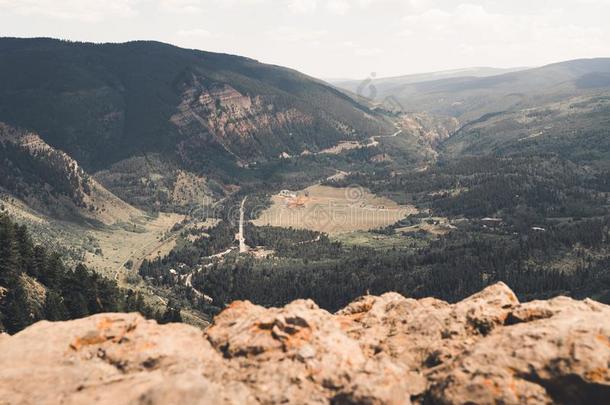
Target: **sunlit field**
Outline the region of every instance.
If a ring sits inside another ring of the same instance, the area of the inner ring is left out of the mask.
[[[337,188],[315,185],[302,190],[294,192],[283,192],[272,197],[273,205],[262,213],[253,223],[258,226],[267,225],[311,230],[334,234],[374,229],[390,225],[407,216],[417,212],[416,207],[399,205],[389,199],[377,196],[360,187]]]

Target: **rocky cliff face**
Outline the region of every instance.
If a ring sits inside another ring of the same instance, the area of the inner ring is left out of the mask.
[[[577,301],[564,297],[521,304],[509,288],[499,283],[455,305],[431,298],[415,300],[391,293],[378,297],[363,297],[335,314],[328,313],[307,300],[296,301],[281,309],[266,309],[247,302],[235,302],[216,318],[213,325],[205,332],[186,325],[158,325],[135,314],[105,314],[75,321],[57,323],[41,322],[12,337],[0,336],[0,398],[8,403],[127,403],[160,404],[164,403],[241,404],[247,403],[424,404],[601,404],[610,401],[610,307],[589,300]]]
[[[217,143],[230,155],[242,163],[257,157],[277,156],[281,153],[299,154],[307,147],[317,147],[315,136],[301,138],[302,135],[311,132],[319,118],[314,116],[313,112],[299,109],[282,102],[278,96],[244,95],[228,84],[219,84],[193,75],[189,80],[185,80],[181,85],[181,102],[171,120],[185,140],[179,144],[180,155],[184,160],[189,161],[189,152],[194,149],[200,152],[200,141]],[[335,127],[327,129],[338,139],[349,138],[357,132],[347,124],[329,119]]]
[[[64,152],[49,145],[36,133],[17,129],[0,122],[0,194],[7,193],[25,201],[29,207],[42,213],[62,218],[87,218],[110,224],[118,220],[128,220],[130,216],[139,214],[138,210],[121,201],[85,172],[74,159]]]
[[[420,140],[433,149],[437,148],[439,144],[448,138],[459,129],[459,121],[453,117],[434,116],[426,113],[408,113],[401,116],[401,124],[405,130],[412,133],[417,136]]]
[[[67,42],[49,39],[27,39],[1,38],[0,43],[0,121],[37,132],[49,145],[64,151],[79,162],[87,172],[95,173],[127,160],[153,154],[161,156],[164,163],[178,165],[180,169],[193,171],[200,175],[218,175],[221,165],[258,163],[277,158],[283,151],[294,156],[307,149],[313,151],[333,146],[342,141],[363,139],[391,132],[393,128],[386,117],[371,110],[325,83],[292,70],[237,56],[184,49],[156,42],[139,41],[120,44],[94,44]],[[231,165],[227,170],[232,173],[237,170]]]

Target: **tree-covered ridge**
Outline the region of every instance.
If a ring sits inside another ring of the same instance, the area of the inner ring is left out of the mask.
[[[539,67],[483,77],[476,77],[468,75],[459,77],[435,79],[430,78],[410,83],[401,82],[401,78],[387,80],[381,79],[371,82],[376,87],[378,100],[390,98],[402,106],[404,111],[426,111],[433,114],[457,117],[463,123],[467,123],[489,114],[512,111],[519,109],[535,107],[576,96],[594,94],[600,91],[610,91],[610,58],[594,58],[566,61]]]
[[[441,145],[440,149],[445,157],[497,155],[504,156],[553,154],[562,158],[584,163],[606,164],[610,156],[610,92],[606,90],[599,90],[590,95],[573,97],[569,97],[553,103],[537,105],[533,108],[521,109],[513,111],[504,111],[486,115],[465,125]]]
[[[339,187],[351,184],[360,184],[380,193],[387,193],[403,200],[415,203],[420,207],[432,209],[435,214],[447,216],[460,216],[472,219],[494,216],[502,217],[513,224],[521,219],[526,227],[544,224],[550,218],[586,218],[604,215],[610,210],[608,169],[584,166],[552,155],[498,157],[492,156],[470,157],[443,161],[423,171],[392,175],[385,170],[378,170],[374,173],[355,173],[342,180],[331,182]]]
[[[543,231],[532,230],[522,235],[498,234],[475,227],[464,227],[431,243],[424,249],[394,249],[386,251],[362,247],[337,247],[331,257],[309,257],[310,250],[303,248],[303,255],[292,254],[269,260],[261,260],[233,257],[204,269],[193,277],[193,285],[212,297],[216,303],[227,303],[237,299],[244,299],[270,306],[278,306],[299,298],[311,298],[327,309],[336,310],[355,298],[368,292],[375,294],[394,291],[413,297],[434,296],[455,302],[481,288],[499,281],[507,282],[528,299],[540,298],[563,294],[581,297],[605,292],[605,296],[597,299],[607,300],[610,288],[608,243],[609,217],[580,223],[554,226]],[[579,263],[574,271],[558,271],[549,265],[563,255],[574,256]],[[321,241],[314,247],[320,250]]]
[[[78,209],[95,208],[87,205],[87,201],[91,195],[92,184],[88,175],[79,167],[77,163],[64,153],[60,151],[50,147],[35,134],[10,127],[0,122],[0,190],[9,193],[13,196],[27,202],[30,207],[51,214],[59,214],[65,217],[76,216]]]
[[[16,224],[5,214],[0,214],[0,331],[15,333],[37,321],[44,319],[54,321],[73,319],[104,312],[131,312],[138,311],[150,317],[161,315],[154,313],[144,302],[143,297],[138,292],[121,290],[114,281],[103,277],[79,264],[73,270],[66,267],[58,254],[48,251],[42,246],[34,244],[25,226]]]
[[[262,158],[277,157],[282,149],[295,155],[306,149],[315,149],[335,140],[376,135],[387,130],[388,125],[371,111],[330,86],[292,70],[260,63],[254,60],[235,56],[183,49],[156,42],[132,42],[121,44],[72,43],[48,39],[5,39],[0,39],[0,119],[10,124],[38,131],[47,142],[71,155],[89,171],[107,168],[113,163],[145,153],[176,153],[179,160],[195,156],[200,160],[234,160],[236,156],[249,158],[256,154]],[[242,138],[230,135],[239,126]]]

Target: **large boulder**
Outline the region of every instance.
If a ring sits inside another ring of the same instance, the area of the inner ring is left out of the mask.
[[[230,383],[219,385],[206,377],[211,369],[222,367],[222,358],[204,339],[200,330],[190,326],[179,324],[161,326],[136,314],[101,314],[74,321],[53,323],[42,321],[9,338],[0,339],[0,403],[21,404],[95,403],[108,404],[151,403],[166,403],[169,398],[191,398],[186,402],[197,403],[235,403],[235,399],[250,400],[247,388],[237,386],[226,396],[224,390]]]
[[[0,403],[21,404],[92,403],[135,404],[199,403],[203,404],[286,403],[389,404],[429,403],[434,404],[610,404],[610,307],[589,300],[577,301],[564,297],[521,304],[506,285],[499,283],[454,305],[431,298],[416,300],[389,293],[379,297],[364,296],[333,315],[308,300],[296,301],[282,308],[265,308],[246,302],[235,302],[219,315],[206,331],[182,324],[159,325],[136,314],[103,314],[68,322],[40,322],[13,336],[0,336]]]
[[[404,379],[407,369],[386,356],[372,357],[366,355],[359,342],[351,338],[342,330],[339,318],[321,309],[311,301],[300,300],[292,303],[281,309],[265,309],[246,302],[236,302],[216,318],[213,325],[207,332],[208,339],[217,350],[225,355],[226,365],[241,381],[248,382],[255,395],[267,403],[327,403],[331,400],[342,402],[404,404],[410,403],[409,381]]]
[[[520,305],[511,313],[506,326],[482,339],[459,355],[456,359],[430,374],[429,399],[431,403],[452,404],[456,403],[515,404],[610,404],[610,314],[609,307],[590,300],[579,302],[563,297],[547,301],[538,301]]]

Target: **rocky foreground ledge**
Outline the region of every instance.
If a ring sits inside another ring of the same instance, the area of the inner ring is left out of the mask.
[[[501,282],[455,305],[431,298],[417,300],[405,298],[395,293],[361,298],[335,314],[328,313],[307,300],[296,301],[280,309],[268,309],[245,302],[236,302],[219,315],[205,333],[193,327],[177,324],[161,326],[136,314],[102,314],[74,321],[56,323],[40,322],[12,337],[0,336],[0,403],[62,404],[233,404],[266,403],[407,404],[411,403],[438,404],[605,404],[610,403],[610,307],[590,300],[578,301],[563,297],[520,304],[512,291]]]

